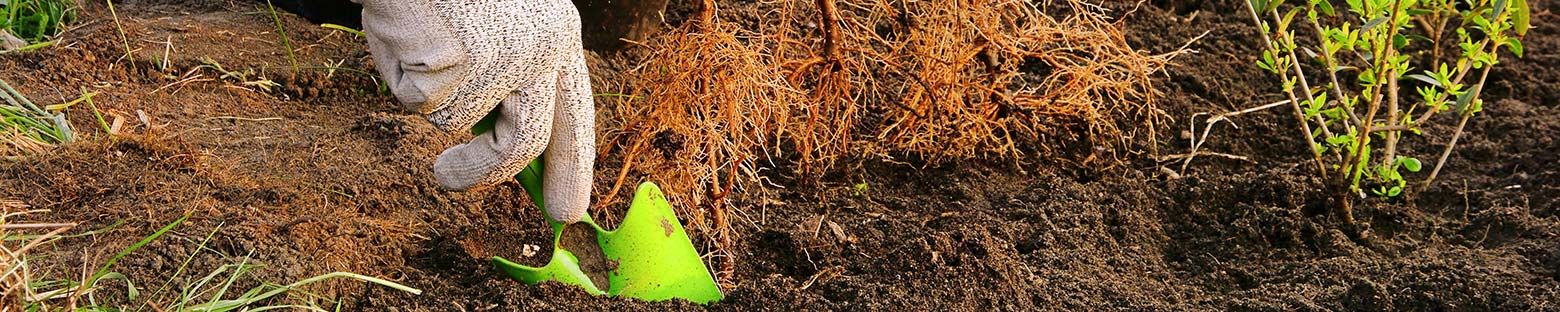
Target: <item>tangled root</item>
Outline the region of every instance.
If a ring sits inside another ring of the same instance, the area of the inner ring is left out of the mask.
[[[1174,54],[1150,55],[1130,48],[1118,25],[1077,0],[1047,6],[1066,8],[1054,18],[1028,2],[981,0],[917,1],[893,0],[783,0],[752,4],[745,12],[764,15],[751,30],[720,19],[709,2],[693,21],[642,44],[649,55],[631,74],[631,100],[616,107],[607,125],[607,146],[629,146],[621,177],[632,171],[662,185],[696,237],[712,245],[729,270],[732,259],[725,251],[734,241],[732,197],[760,181],[759,171],[785,167],[785,173],[814,178],[851,155],[898,155],[922,158],[929,163],[972,158],[1013,159],[1054,154],[1053,144],[1087,141],[1091,153],[1130,148],[1132,140],[1153,140],[1155,125],[1163,113],[1156,110],[1151,75],[1165,67]]]

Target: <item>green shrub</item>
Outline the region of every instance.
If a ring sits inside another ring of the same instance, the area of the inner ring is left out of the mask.
[[[1404,172],[1418,172],[1422,162],[1412,155],[1399,155],[1399,143],[1405,135],[1451,136],[1423,185],[1431,183],[1461,136],[1468,119],[1482,110],[1480,94],[1491,68],[1500,62],[1501,49],[1521,58],[1523,50],[1520,41],[1529,28],[1527,0],[1347,0],[1338,10],[1327,0],[1302,0],[1297,5],[1282,5],[1283,0],[1249,0],[1248,11],[1263,32],[1265,47],[1257,66],[1282,78],[1282,87],[1320,175],[1338,192],[1342,216],[1352,224],[1351,197],[1373,195],[1385,197],[1400,196],[1408,186]],[[1427,133],[1423,126],[1431,122],[1449,122],[1457,119],[1455,131],[1448,133]],[[1313,37],[1314,46],[1300,46],[1295,36],[1299,27]],[[1306,77],[1306,73],[1324,73],[1323,77]]]

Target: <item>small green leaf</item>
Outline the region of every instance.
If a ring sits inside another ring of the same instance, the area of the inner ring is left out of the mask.
[[[1292,24],[1294,17],[1302,10],[1299,8],[1293,8],[1287,13],[1283,16],[1280,22],[1279,27],[1280,32],[1287,32],[1288,26]]]
[[[1362,6],[1362,0],[1345,0],[1346,3],[1351,11],[1358,13],[1363,13],[1364,10]]]
[[[1495,0],[1493,5],[1493,11],[1491,16],[1497,18],[1506,10],[1509,5],[1509,0]]]
[[[1371,86],[1376,85],[1375,69],[1370,68],[1366,68],[1365,71],[1358,76],[1358,79],[1361,84],[1367,86]]]
[[[1340,135],[1338,136],[1330,137],[1325,140],[1330,145],[1336,146],[1343,145],[1347,144],[1353,141],[1354,139],[1352,135]]]
[[[1329,119],[1343,119],[1344,115],[1344,112],[1341,107],[1334,107],[1319,111],[1321,114]]]
[[[1475,15],[1469,20],[1476,25],[1478,29],[1482,30],[1487,31],[1491,29],[1489,20],[1482,15]]]
[[[1514,29],[1518,36],[1525,36],[1530,26],[1529,16],[1530,12],[1529,7],[1526,0],[1513,0],[1511,10],[1511,19]]]
[[[1360,29],[1363,31],[1367,31],[1367,32],[1371,30],[1378,25],[1383,23],[1387,21],[1387,17],[1377,17],[1366,22],[1366,24]]]
[[[1522,58],[1524,50],[1522,45],[1520,41],[1516,38],[1508,38],[1506,43],[1510,52],[1518,58]]]
[[[1387,197],[1396,197],[1402,194],[1403,188],[1400,186],[1394,186],[1389,189],[1387,193]]]
[[[1471,104],[1473,101],[1472,95],[1471,97],[1472,92],[1466,92],[1459,95],[1455,103],[1454,108],[1457,112],[1462,113],[1466,113],[1470,112],[1471,108]]]
[[[1333,7],[1331,5],[1328,0],[1324,0],[1320,1],[1317,1],[1317,8],[1324,14],[1328,16],[1335,16],[1335,12]]]
[[[1418,172],[1422,169],[1422,165],[1421,161],[1416,158],[1410,157],[1401,157],[1398,161],[1402,167],[1410,172]]]
[[[1437,87],[1443,87],[1440,82],[1433,78],[1422,74],[1413,74],[1405,76],[1406,77],[1424,82]]]

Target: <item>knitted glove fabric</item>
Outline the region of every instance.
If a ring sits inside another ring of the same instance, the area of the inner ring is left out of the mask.
[[[499,116],[494,131],[476,136],[471,142],[446,149],[434,164],[435,179],[445,188],[464,190],[509,179],[546,151],[543,193],[548,214],[562,223],[580,221],[589,205],[594,157],[594,104],[580,37],[581,24],[578,12],[569,0],[354,0],[363,5],[363,25],[376,66],[399,101],[412,110],[425,115],[432,124],[444,131],[465,131],[495,109]]]

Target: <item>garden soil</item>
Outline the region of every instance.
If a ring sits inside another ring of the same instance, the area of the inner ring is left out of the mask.
[[[1560,23],[1560,1],[1532,1],[1536,27],[1526,40],[1526,58],[1509,60],[1491,74],[1485,113],[1476,118],[1436,184],[1403,200],[1364,202],[1356,211],[1365,235],[1354,235],[1326,211],[1327,198],[1307,165],[1287,111],[1273,110],[1240,116],[1216,130],[1205,150],[1249,157],[1250,161],[1204,156],[1176,175],[1180,163],[1158,164],[1149,152],[1184,153],[1191,115],[1231,111],[1278,101],[1277,81],[1254,67],[1259,41],[1238,0],[1103,3],[1125,28],[1133,46],[1154,53],[1169,52],[1207,32],[1156,81],[1169,124],[1159,145],[1114,166],[1086,165],[1076,154],[1040,159],[919,164],[868,158],[856,160],[816,184],[788,183],[749,192],[736,203],[738,241],[724,301],[705,307],[680,302],[650,303],[598,297],[561,285],[528,286],[499,276],[488,261],[494,255],[540,264],[550,235],[518,185],[507,184],[472,192],[440,191],[429,174],[439,151],[468,137],[436,131],[378,89],[361,39],[282,15],[290,42],[284,44],[262,5],[211,0],[142,0],[119,3],[119,15],[135,61],[127,61],[121,34],[102,3],[85,3],[84,16],[59,45],[36,52],[0,55],[0,76],[40,103],[61,103],[95,91],[93,102],[119,134],[110,138],[83,104],[70,109],[70,117],[85,139],[24,160],[0,163],[0,198],[13,198],[50,212],[30,215],[27,222],[81,222],[75,233],[103,230],[50,244],[33,263],[58,277],[75,276],[186,213],[190,220],[112,267],[137,282],[144,296],[167,279],[182,283],[243,259],[265,265],[254,272],[256,280],[283,283],[337,270],[387,278],[426,291],[418,296],[358,282],[334,281],[307,289],[317,295],[341,300],[343,310],[402,311],[619,309],[810,310],[924,309],[955,310],[1560,310]],[[591,56],[597,90],[622,90],[618,73],[630,67],[632,51]],[[1444,141],[1415,138],[1408,153],[1435,155]],[[112,300],[123,292],[107,287],[96,296]],[[296,48],[297,73],[288,60],[287,45]],[[175,275],[190,254],[198,254],[181,275]],[[601,166],[615,169],[621,161],[609,156]]]

